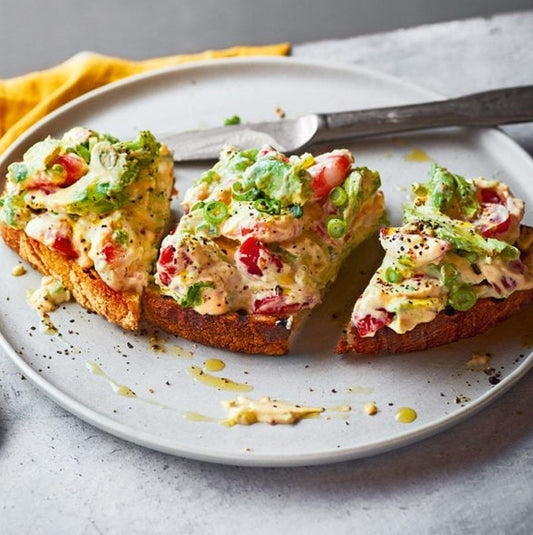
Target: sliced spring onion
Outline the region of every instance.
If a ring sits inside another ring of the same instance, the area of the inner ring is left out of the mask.
[[[205,204],[205,202],[203,201],[199,201],[193,205],[191,209],[191,211],[193,211],[204,208]]]
[[[232,184],[232,189],[233,193],[237,194],[241,194],[242,193],[244,188],[242,183],[237,181]]]
[[[454,283],[458,276],[458,272],[456,268],[451,264],[445,264],[440,268],[441,279],[443,283],[446,287],[451,287],[453,283]]]
[[[333,238],[337,239],[342,237],[345,235],[347,228],[346,222],[344,220],[337,217],[330,217],[327,223],[327,231],[329,235]]]
[[[462,250],[458,250],[457,253],[458,255],[467,259],[470,263],[474,263],[478,261],[479,260],[479,256],[476,252],[472,251]]]
[[[254,208],[261,212],[267,213],[271,215],[279,215],[281,212],[281,202],[276,199],[266,199],[262,198],[258,199],[254,202]]]
[[[385,279],[390,283],[400,283],[403,281],[403,277],[402,273],[398,270],[391,266],[389,266],[385,271]]]
[[[332,204],[337,207],[341,207],[345,205],[348,200],[348,196],[344,188],[340,186],[336,186],[330,191],[329,198]]]
[[[261,192],[254,186],[246,190],[241,182],[235,182],[232,186],[232,194],[234,199],[238,201],[243,201],[245,202],[254,201],[260,197]]]
[[[204,217],[208,223],[215,225],[219,224],[226,219],[228,213],[228,209],[225,203],[218,201],[212,201],[204,205],[203,210]]]
[[[477,299],[476,293],[469,287],[463,285],[453,289],[454,290],[450,293],[449,300],[450,305],[456,310],[461,311],[465,311],[469,309],[476,303]]]

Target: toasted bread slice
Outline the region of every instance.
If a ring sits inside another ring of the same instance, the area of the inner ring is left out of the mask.
[[[172,157],[167,148],[159,144],[149,132],[141,132],[136,140],[124,142],[78,126],[59,139],[49,137],[29,148],[21,161],[9,165],[0,212],[0,230],[5,243],[44,275],[53,277],[82,306],[103,316],[109,321],[127,329],[138,329],[141,307],[141,294],[148,283],[170,213],[170,199],[174,181]],[[35,304],[43,312],[42,303]]]
[[[27,236],[23,231],[0,224],[0,230],[3,238],[7,245],[20,255],[19,256],[44,275],[49,275],[60,281],[78,303],[85,308],[103,316],[109,321],[129,330],[135,330],[138,326],[140,315],[140,302],[141,294],[134,291],[116,291],[106,285],[93,268],[83,269],[75,260],[70,260],[60,253]]]
[[[142,295],[143,316],[150,324],[167,332],[196,343],[225,349],[230,351],[250,354],[283,355],[289,352],[291,340],[298,325],[303,319],[303,314],[285,315],[249,314],[235,312],[231,312],[220,315],[201,314],[190,308],[181,307],[173,298],[162,294],[157,286],[151,284]]]
[[[480,179],[470,182],[437,168],[428,186],[416,186],[417,196],[412,206],[407,205],[404,226],[393,229],[382,229],[381,241],[387,252],[383,261],[354,307],[351,318],[335,350],[339,354],[351,352],[367,354],[412,352],[439,346],[483,333],[511,316],[533,301],[533,228],[520,224],[524,211],[524,203],[512,196],[507,186],[499,182]],[[459,201],[450,190],[461,188],[461,202],[468,203],[469,218],[463,213],[456,219],[450,217],[441,208],[428,212],[427,205],[437,203],[431,192],[445,199],[457,216]]]
[[[344,334],[336,346],[336,353],[343,354],[351,352],[363,354],[398,353],[404,353],[424,350],[444,345],[481,334],[502,322],[533,302],[533,290],[516,291],[506,299],[481,299],[468,311],[455,311],[449,315],[442,310],[431,322],[418,324],[414,329],[403,334],[399,334],[388,328],[381,329],[372,337],[361,337],[352,323],[348,325]]]
[[[155,277],[156,287],[148,288],[143,297],[144,316],[152,324],[168,332],[202,344],[249,354],[283,355],[289,351],[291,339],[303,320],[320,301],[327,286],[336,276],[342,262],[351,250],[377,229],[385,211],[378,174],[365,168],[354,168],[352,155],[343,149],[315,157],[307,155],[290,159],[270,148],[259,151],[239,151],[228,147],[214,168],[203,175],[185,195],[185,213],[175,230],[163,239]]]

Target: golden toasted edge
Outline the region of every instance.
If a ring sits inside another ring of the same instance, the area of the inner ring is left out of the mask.
[[[159,289],[154,284],[145,290],[142,300],[142,314],[148,323],[164,331],[181,337],[190,341],[235,352],[251,354],[278,355],[284,355],[288,353],[291,339],[296,327],[302,319],[302,315],[288,316],[282,316],[230,313],[218,315],[201,314],[189,308],[183,308],[172,298],[161,294]]]
[[[94,269],[85,270],[74,261],[47,247],[43,244],[29,237],[21,230],[9,227],[4,224],[0,224],[1,235],[8,246],[14,250],[19,256],[44,275],[49,275],[59,280],[71,293],[74,299],[83,307],[105,317],[109,321],[125,329],[134,330],[138,328],[140,315],[140,295],[134,292],[119,292],[112,289],[104,283]]]
[[[454,342],[466,338],[472,337],[482,333],[502,322],[513,315],[533,301],[533,289],[515,292],[505,299],[481,299],[468,311],[458,312],[448,315],[443,311],[438,314],[435,319],[430,322],[417,325],[413,330],[403,334],[399,334],[388,328],[381,329],[372,337],[361,338],[353,325],[349,323],[335,350],[338,355],[351,352],[365,354],[392,353],[403,353],[424,350]],[[520,256],[533,274],[533,227],[522,226],[520,239],[527,247]]]

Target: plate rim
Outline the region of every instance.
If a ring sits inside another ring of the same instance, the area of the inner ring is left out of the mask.
[[[373,456],[403,447],[425,439],[449,428],[472,416],[497,399],[529,372],[533,365],[533,353],[525,357],[519,366],[506,376],[500,383],[484,393],[468,405],[468,410],[459,410],[408,433],[376,443],[319,452],[281,455],[258,454],[253,452],[237,452],[227,453],[200,446],[194,451],[187,448],[178,448],[166,438],[160,437],[154,438],[151,434],[127,425],[86,406],[51,383],[21,357],[10,344],[4,334],[0,331],[0,344],[20,372],[50,399],[85,422],[111,435],[149,449],[194,460],[230,465],[264,467],[291,467],[309,465],[322,465]],[[283,56],[253,56],[202,60],[158,69],[134,75],[92,90],[72,100],[46,115],[15,140],[0,157],[0,168],[4,167],[14,152],[27,144],[31,137],[45,125],[56,120],[61,116],[103,94],[118,91],[146,80],[167,76],[178,76],[184,72],[196,70],[208,70],[215,66],[219,69],[229,66],[250,64],[255,65],[293,65],[340,70],[351,75],[361,75],[381,80],[388,84],[405,87],[409,91],[436,99],[445,98],[440,94],[394,76],[357,65]],[[517,154],[521,152],[527,163],[533,167],[533,160],[526,150],[499,128],[480,128],[482,132],[492,132],[499,137],[498,142],[510,144]],[[0,176],[0,184],[4,184],[4,178]]]

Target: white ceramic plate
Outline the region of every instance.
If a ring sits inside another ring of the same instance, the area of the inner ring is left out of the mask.
[[[367,456],[408,444],[440,431],[485,407],[526,373],[532,363],[530,326],[533,321],[532,308],[483,336],[427,352],[405,355],[354,358],[336,356],[332,351],[356,295],[378,260],[380,250],[371,242],[358,250],[302,331],[290,356],[279,358],[233,354],[146,332],[135,334],[124,332],[72,303],[53,313],[52,320],[61,334],[53,336],[39,332],[39,316],[26,305],[26,290],[39,285],[40,276],[31,270],[19,279],[10,274],[19,259],[0,243],[0,325],[4,348],[25,376],[66,409],[99,428],[130,441],[171,454],[208,461],[240,465],[285,466],[325,463]],[[436,97],[420,89],[366,70],[281,58],[220,60],[185,66],[137,77],[87,94],[44,119],[10,148],[0,163],[1,177],[7,164],[20,156],[29,145],[48,134],[59,135],[72,126],[83,125],[125,138],[144,128],[159,132],[220,125],[236,113],[243,121],[276,119],[278,107],[290,118],[309,111],[329,111],[414,102]],[[527,223],[533,223],[530,181],[533,174],[532,159],[501,132],[487,129],[451,129],[348,144],[359,163],[380,170],[392,221],[397,224],[412,181],[426,180],[431,164],[424,155],[465,176],[497,177],[509,183],[516,194],[528,201]],[[211,374],[254,387],[246,395],[255,399],[265,396],[328,409],[318,417],[287,426],[256,425],[227,427],[218,422],[226,416],[220,401],[235,398],[235,392],[197,382],[189,372],[191,366],[200,367],[212,357],[224,361],[226,369]],[[469,370],[467,363],[473,352],[491,352],[492,373]],[[203,167],[177,166],[177,185],[182,193]],[[399,407],[413,407],[419,416],[412,424],[397,423],[395,415]],[[380,410],[374,417],[365,414],[364,405],[372,400]],[[122,396],[116,384],[129,386],[138,396]]]

